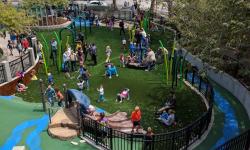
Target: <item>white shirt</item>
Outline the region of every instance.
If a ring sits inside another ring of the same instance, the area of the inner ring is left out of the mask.
[[[85,81],[77,83],[79,89],[83,89],[83,86]]]
[[[156,59],[154,51],[149,51],[151,52],[148,52],[146,60],[150,62],[155,61],[156,61]]]
[[[98,90],[100,95],[104,95],[104,88],[101,88]]]
[[[126,40],[124,38],[122,41],[123,46],[124,45],[126,45]]]

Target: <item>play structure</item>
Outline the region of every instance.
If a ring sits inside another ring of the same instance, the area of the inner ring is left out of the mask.
[[[89,106],[90,108],[91,103],[90,99],[84,94],[82,92],[75,89],[68,89],[67,92],[67,97],[65,103],[66,104],[66,108],[62,108],[60,109],[52,116],[51,121],[48,128],[48,132],[51,136],[62,140],[66,140],[71,139],[74,137],[78,136],[80,131],[80,125],[79,123],[81,119],[89,119],[96,120],[100,117],[100,113],[105,112],[105,111],[99,108],[95,108],[95,112],[93,112],[93,115],[89,115],[88,112]],[[132,127],[132,123],[131,121],[125,112],[120,112],[118,111],[112,114],[107,114],[106,116],[108,120],[108,126],[114,129],[125,132],[131,132]],[[140,132],[145,132],[142,130],[140,130]]]

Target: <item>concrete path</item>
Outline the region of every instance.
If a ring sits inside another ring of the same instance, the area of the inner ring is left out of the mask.
[[[1,61],[5,60],[10,61],[15,59],[20,56],[19,55],[19,54],[17,49],[15,47],[13,50],[13,56],[10,55],[10,50],[7,48],[8,40],[10,40],[10,34],[7,33],[6,37],[5,39],[1,37],[0,38],[0,48],[3,49],[4,55],[4,56],[3,60],[0,58],[0,62]]]

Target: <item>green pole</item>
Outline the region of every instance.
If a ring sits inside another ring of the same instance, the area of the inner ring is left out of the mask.
[[[162,48],[163,48],[164,56],[164,60],[166,72],[166,82],[168,85],[168,71],[169,73],[168,68],[169,70],[168,66],[168,62],[167,55],[165,51],[165,49],[160,39],[159,42]]]
[[[46,59],[47,58],[47,61],[48,59],[48,55],[47,53],[47,57],[46,57],[45,58],[44,50],[42,50],[42,53],[44,64],[46,74],[46,76],[48,72],[47,69],[48,71],[47,63]],[[49,54],[49,49],[48,44],[43,34],[40,34],[40,35],[42,38],[45,44],[45,47],[47,51]]]
[[[169,72],[170,70],[170,76],[172,74],[173,60],[175,48],[175,39],[173,45],[173,46],[171,54],[170,63],[170,67]],[[171,76],[172,81],[173,79],[173,77]]]
[[[56,31],[54,31],[54,33],[56,37],[58,43],[58,47],[57,60],[57,66],[59,71],[62,69],[61,66],[62,68],[61,63],[62,65],[61,57],[62,53],[61,55],[61,45],[62,43]]]

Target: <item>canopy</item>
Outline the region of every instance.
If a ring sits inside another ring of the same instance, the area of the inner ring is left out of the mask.
[[[83,107],[84,107],[85,110],[87,110],[87,108],[88,108],[90,104],[90,100],[89,97],[84,94],[80,91],[75,89],[69,89],[68,88],[67,93],[70,97],[74,97],[74,98],[78,103],[79,101],[79,104]]]

